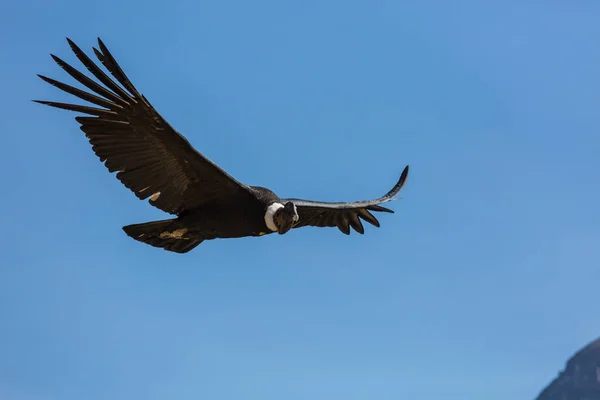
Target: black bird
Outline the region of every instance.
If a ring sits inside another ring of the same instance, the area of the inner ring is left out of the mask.
[[[94,93],[90,93],[38,74],[43,81],[98,107],[37,100],[33,100],[45,105],[86,114],[75,118],[91,144],[94,151],[110,172],[117,172],[117,178],[140,199],[150,198],[150,204],[177,217],[172,219],[129,225],[122,228],[132,238],[152,246],[179,253],[189,252],[205,240],[265,235],[276,232],[283,235],[291,229],[305,226],[336,227],[345,234],[350,234],[350,227],[361,234],[365,233],[361,219],[379,228],[379,222],[370,211],[394,213],[380,204],[394,199],[405,183],[410,168],[406,166],[395,186],[384,196],[374,200],[350,202],[320,202],[290,198],[280,198],[272,191],[263,187],[246,185],[239,182],[199,152],[158,113],[148,101],[132,84],[102,41],[98,38],[98,49],[93,48],[94,54],[121,86],[114,81],[75,44],[67,38],[68,43],[78,59],[103,86],[83,74],[56,56],[51,55],[55,62],[76,80]]]

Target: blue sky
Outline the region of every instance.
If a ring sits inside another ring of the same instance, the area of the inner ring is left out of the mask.
[[[2,208],[0,287],[0,398],[13,400],[248,399],[533,399],[575,350],[600,335],[600,317],[596,311],[600,258],[600,113],[600,24],[600,3],[552,1],[461,2],[431,1],[252,1],[115,1],[94,2],[27,0],[0,5],[0,32],[3,117],[0,121]],[[338,201],[379,197],[391,187],[407,163],[412,169],[401,199],[391,204],[396,214],[380,216],[381,228],[367,227],[365,235],[346,236],[334,229],[303,228],[282,236],[206,242],[183,257],[126,238],[120,226],[164,218],[164,214],[134,197],[96,158],[72,114],[31,103],[31,99],[66,101],[68,97],[35,77],[35,73],[73,82],[48,56],[51,52],[79,67],[66,42],[66,35],[88,52],[100,35],[140,91],[198,149],[243,182],[270,187],[282,196]]]

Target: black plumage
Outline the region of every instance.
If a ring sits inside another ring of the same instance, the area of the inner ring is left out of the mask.
[[[350,234],[350,227],[363,234],[362,219],[378,227],[380,222],[370,212],[394,212],[379,205],[394,199],[405,183],[409,168],[405,168],[398,182],[390,192],[376,200],[344,203],[320,202],[297,199],[281,199],[269,189],[239,182],[199,152],[157,112],[144,96],[137,91],[102,41],[98,39],[99,49],[93,48],[95,55],[114,78],[112,79],[73,42],[66,39],[78,59],[103,86],[77,70],[56,56],[51,55],[55,62],[77,81],[93,93],[88,92],[44,76],[39,75],[44,81],[72,95],[93,104],[89,106],[38,100],[33,101],[54,107],[84,114],[75,118],[91,144],[94,152],[111,172],[117,172],[116,177],[140,199],[149,199],[150,204],[168,213],[176,215],[174,219],[130,225],[123,228],[127,235],[139,241],[179,253],[189,252],[204,240],[262,235],[277,232],[281,234],[301,226],[336,227],[346,234]]]
[[[337,227],[342,232],[346,234],[350,234],[350,227],[360,234],[364,234],[364,228],[361,222],[361,219],[379,228],[380,223],[370,211],[394,213],[393,211],[379,205],[388,201],[392,200],[405,184],[409,169],[408,165],[403,171],[399,180],[395,186],[385,195],[378,199],[368,201],[348,202],[319,202],[292,198],[286,199],[282,199],[282,202],[291,202],[295,204],[297,208],[299,217],[299,221],[294,227],[296,228],[304,226],[331,227]]]

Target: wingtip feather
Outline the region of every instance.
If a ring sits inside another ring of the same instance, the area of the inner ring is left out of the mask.
[[[50,54],[51,57],[55,62],[58,65],[62,68],[66,65],[66,61],[65,63],[62,59],[57,56],[53,54]]]
[[[407,164],[401,174],[399,181],[402,182],[401,188],[403,187],[407,179],[409,171],[410,171],[410,166],[408,165]]]
[[[372,211],[386,212],[390,213],[394,213],[394,211],[388,208],[378,205],[370,205],[372,206],[367,206],[367,210],[368,209]]]

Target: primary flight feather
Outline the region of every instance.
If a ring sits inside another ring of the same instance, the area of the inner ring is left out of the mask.
[[[379,205],[393,200],[405,184],[409,168],[405,167],[396,185],[384,196],[374,200],[350,202],[321,202],[291,198],[280,198],[272,191],[266,188],[241,183],[192,147],[189,142],[166,121],[133,85],[102,41],[98,37],[98,49],[93,48],[95,55],[115,80],[110,77],[71,40],[67,40],[75,55],[87,69],[103,86],[80,72],[58,57],[51,55],[55,62],[78,82],[94,93],[88,92],[44,76],[38,75],[44,81],[93,105],[87,106],[49,101],[33,100],[39,103],[84,114],[75,118],[91,144],[94,152],[111,172],[117,172],[116,177],[140,199],[150,198],[150,204],[168,213],[176,215],[176,218],[126,226],[122,228],[129,237],[152,246],[179,253],[187,253],[205,240],[265,235],[276,232],[283,235],[291,229],[305,226],[336,227],[345,234],[350,234],[350,227],[362,234],[364,230],[361,219],[379,228],[379,222],[371,212],[394,212]]]

